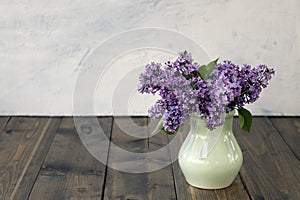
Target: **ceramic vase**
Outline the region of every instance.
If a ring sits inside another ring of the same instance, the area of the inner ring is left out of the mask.
[[[241,167],[243,160],[243,155],[233,133],[232,127],[234,111],[225,115],[224,118],[224,125],[210,131],[205,125],[206,121],[201,119],[199,115],[192,115],[190,119],[190,129],[188,134],[180,149],[178,157],[179,165],[187,182],[194,187],[206,189],[219,189],[227,187],[233,182]]]

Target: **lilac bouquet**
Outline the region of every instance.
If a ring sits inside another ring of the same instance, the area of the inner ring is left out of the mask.
[[[255,67],[246,64],[241,67],[232,63],[231,61],[224,61],[218,64],[218,59],[211,62],[206,65],[200,65],[193,61],[192,55],[186,51],[180,53],[178,58],[174,62],[168,61],[164,64],[154,62],[148,63],[145,67],[145,71],[139,76],[140,84],[138,91],[141,93],[159,94],[161,97],[148,111],[150,117],[161,119],[156,130],[161,130],[168,134],[174,134],[187,118],[188,119],[192,114],[199,114],[201,118],[206,120],[206,127],[211,129],[224,124],[224,119],[221,117],[237,108],[239,116],[241,129],[249,132],[252,121],[252,116],[250,112],[244,108],[245,104],[253,103],[258,99],[262,89],[267,87],[268,83],[274,74],[274,70],[269,68],[265,65],[259,65]]]

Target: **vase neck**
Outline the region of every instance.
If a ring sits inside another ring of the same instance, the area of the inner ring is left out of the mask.
[[[228,131],[232,131],[233,121],[233,117],[234,113],[229,113],[227,114],[226,114],[224,123],[223,128],[223,130],[227,132]]]
[[[209,131],[206,127],[206,120],[202,119],[201,119],[200,115],[197,115],[195,114],[191,116],[190,121],[190,128],[196,132],[198,134],[202,134],[209,133]],[[223,132],[231,132],[232,130],[233,121],[234,111],[231,112],[226,114],[223,118],[224,119],[224,123],[222,126],[218,127],[217,127],[212,131],[219,131],[222,129]],[[207,131],[202,131],[205,130]]]

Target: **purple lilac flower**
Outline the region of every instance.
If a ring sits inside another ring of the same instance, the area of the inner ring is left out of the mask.
[[[224,120],[221,117],[226,113],[237,108],[241,108],[246,104],[251,103],[257,100],[263,88],[267,87],[268,83],[274,74],[274,70],[264,65],[260,65],[253,68],[249,65],[245,65],[241,68],[230,61],[225,61],[221,64],[217,64],[215,68],[210,75],[209,79],[205,81],[201,78],[197,71],[199,69],[199,65],[193,61],[191,54],[186,51],[180,53],[178,58],[173,62],[168,61],[163,67],[160,63],[151,62],[145,66],[145,72],[140,75],[140,86],[138,89],[139,92],[144,93],[156,94],[158,92],[161,97],[148,111],[150,117],[159,118],[164,117],[163,126],[166,131],[171,132],[175,132],[182,123],[194,113],[201,115],[202,118],[207,120],[206,127],[212,129],[223,124]]]
[[[229,61],[225,61],[221,64],[217,64],[216,68],[212,73],[212,80],[222,79],[225,86],[225,92],[229,102],[226,109],[226,113],[236,108],[242,108],[245,104],[252,103],[257,100],[263,88],[267,86],[269,81],[274,74],[274,70],[268,68],[264,65],[260,65],[253,68],[249,65],[244,65],[241,69],[239,66],[235,65]]]
[[[181,117],[181,107],[179,104],[175,94],[172,91],[168,90],[163,90],[165,91],[161,91],[161,95],[165,102],[165,117],[163,122],[163,126],[166,131],[171,132],[175,132],[182,122]]]
[[[141,86],[137,89],[142,93],[147,93],[154,94],[158,92],[161,97],[148,111],[150,117],[159,118],[164,115],[164,119],[163,123],[164,129],[170,132],[174,132],[191,114],[198,111],[197,106],[198,104],[197,99],[198,99],[193,90],[191,90],[191,80],[187,80],[183,75],[183,72],[188,73],[188,71],[197,69],[193,65],[191,55],[184,51],[174,63],[169,62],[163,67],[158,63],[151,62],[145,66],[145,72],[140,75],[140,80]]]
[[[268,83],[271,79],[274,74],[275,73],[273,69],[266,68],[268,67],[264,65],[259,65],[253,68],[252,69],[250,65],[244,65],[241,69],[239,75],[240,76],[240,80],[239,80],[242,90],[241,94],[237,97],[235,104],[236,104],[238,108],[242,107],[245,104],[252,103],[256,101],[258,99],[261,92],[263,88],[267,87]]]
[[[218,126],[222,125],[225,121],[221,118],[226,112],[226,108],[229,102],[228,97],[229,85],[226,85],[226,83],[223,78],[218,78],[220,79],[210,80],[208,82],[208,87],[210,96],[209,96],[211,101],[207,107],[208,111],[208,115],[206,117],[207,120],[206,127],[212,130],[213,129]]]
[[[163,71],[161,68],[161,64],[159,63],[151,62],[145,66],[145,72],[141,74],[140,73],[139,79],[141,84],[138,89],[139,92],[144,93],[150,93],[154,94],[158,91],[159,91],[162,86],[161,79],[162,73],[163,75]]]
[[[148,113],[149,117],[154,118],[161,118],[163,115],[165,111],[165,103],[164,99],[159,99],[154,105],[149,108]]]
[[[186,51],[179,53],[179,57],[173,62],[167,62],[166,65],[173,69],[175,69],[181,73],[182,74],[187,75],[192,73],[196,71],[197,71],[198,67],[199,67],[197,63],[193,63],[192,55]]]

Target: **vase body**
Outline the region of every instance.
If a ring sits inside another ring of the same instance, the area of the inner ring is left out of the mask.
[[[224,117],[225,121],[224,125],[217,128],[211,131],[205,127],[206,121],[201,119],[199,115],[192,115],[190,119],[190,130],[180,149],[178,157],[178,162],[187,182],[192,186],[205,189],[218,189],[228,187],[233,182],[241,167],[243,160],[243,156],[240,148],[232,132],[233,112],[231,112]]]

